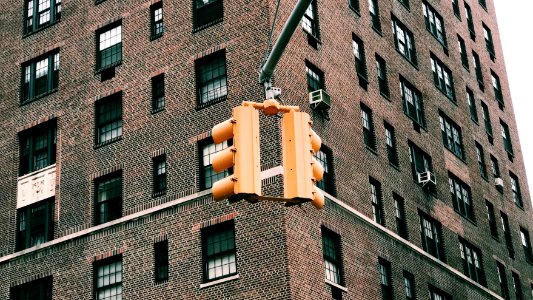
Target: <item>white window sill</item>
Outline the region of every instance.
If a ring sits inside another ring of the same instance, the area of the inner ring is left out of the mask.
[[[238,279],[239,279],[239,274],[238,274],[231,276],[227,277],[217,280],[212,281],[205,283],[200,284],[200,289],[223,283],[225,282],[232,281]]]
[[[337,288],[345,292],[349,291],[348,290],[347,288],[331,281],[327,280],[325,280],[325,283]]]

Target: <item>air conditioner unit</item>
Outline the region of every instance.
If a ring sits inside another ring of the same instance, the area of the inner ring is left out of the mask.
[[[321,89],[309,93],[309,102],[311,106],[312,109],[317,110],[327,110],[330,108],[331,104],[331,100],[329,95],[322,89]]]
[[[421,183],[423,187],[432,188],[436,186],[436,179],[435,175],[431,172],[430,171],[426,171],[424,172],[418,173],[418,182],[420,185]]]
[[[501,178],[495,178],[495,184],[496,188],[501,190],[502,188],[503,190],[503,179]]]

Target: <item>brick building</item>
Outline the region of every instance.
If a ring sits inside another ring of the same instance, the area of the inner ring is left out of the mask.
[[[214,202],[210,190],[212,183],[226,174],[215,174],[210,166],[211,156],[228,145],[211,143],[210,128],[231,115],[231,108],[245,101],[263,101],[264,94],[257,75],[266,48],[278,1],[212,0],[197,1],[75,0],[2,0],[1,31],[0,114],[1,184],[0,205],[0,299],[494,299],[532,299],[533,273],[530,233],[533,229],[531,204],[492,0],[381,0],[314,0],[274,73],[274,85],[283,89],[281,100],[312,114],[314,130],[323,138],[323,146],[317,157],[325,166],[325,180],[319,185],[326,194],[326,207],[319,211],[309,205],[286,207],[278,203]],[[279,118],[261,116],[262,191],[269,195],[281,195],[282,183]],[[281,1],[273,33],[276,38],[297,0]],[[307,94],[318,89],[331,98],[329,109],[311,109]]]

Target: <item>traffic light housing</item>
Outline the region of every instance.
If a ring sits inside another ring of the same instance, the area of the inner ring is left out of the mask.
[[[212,166],[215,172],[220,172],[226,169],[233,167],[233,174],[225,178],[214,183],[212,187],[212,193],[215,200],[248,198],[252,196],[261,196],[260,160],[259,129],[259,115],[257,110],[252,106],[240,106],[233,108],[232,118],[213,127],[212,132],[212,137],[215,144],[217,144],[233,138],[233,145],[214,155],[212,162]]]
[[[321,164],[314,158],[314,154],[320,150],[321,144],[321,139],[311,128],[312,123],[309,114],[302,112],[296,112],[292,110],[282,116],[282,138],[283,160],[284,184],[284,198],[299,200],[303,202],[311,201],[312,205],[320,210],[324,205],[324,194],[316,187],[315,183],[322,180],[324,170]]]

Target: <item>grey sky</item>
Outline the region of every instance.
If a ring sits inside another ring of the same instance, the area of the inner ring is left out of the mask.
[[[520,141],[528,178],[530,190],[533,186],[533,103],[532,95],[533,77],[530,70],[533,70],[533,59],[531,55],[531,50],[533,46],[531,35],[533,28],[532,23],[533,1],[527,0],[494,0],[498,22],[499,29],[507,72],[518,128]],[[523,184],[523,190],[525,187],[525,180],[522,180]]]

